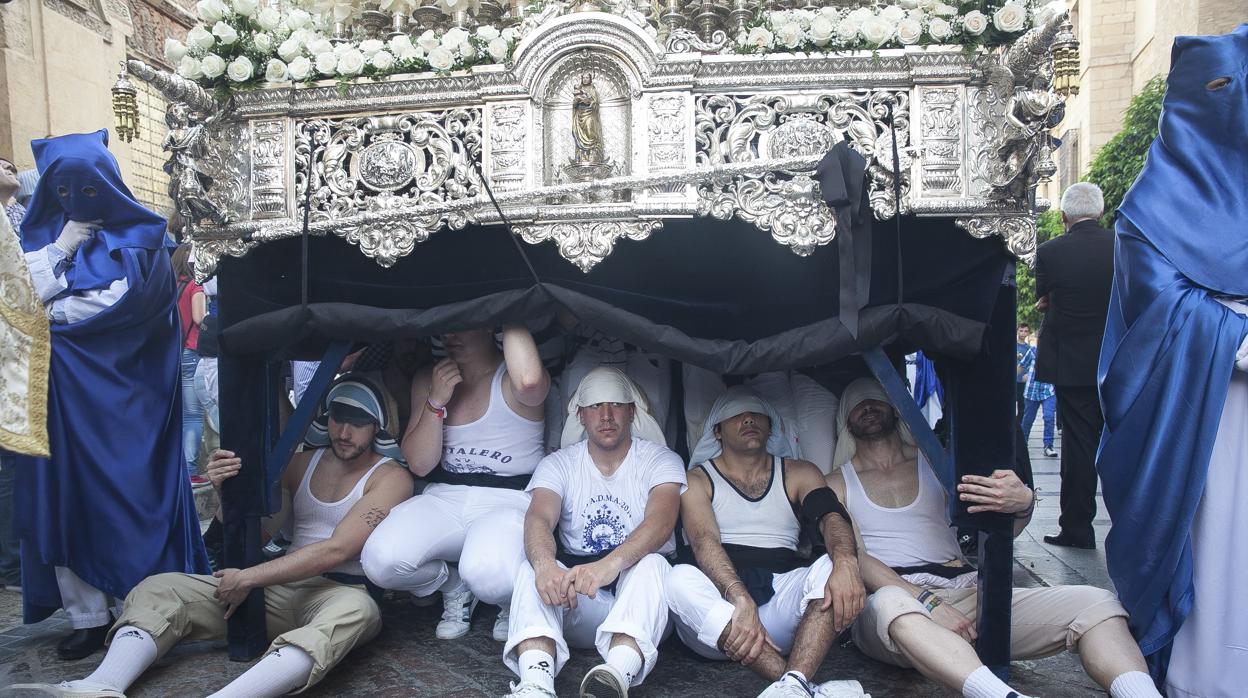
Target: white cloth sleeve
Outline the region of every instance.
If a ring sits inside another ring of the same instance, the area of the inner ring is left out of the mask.
[[[25,253],[26,262],[38,294],[45,304],[49,319],[55,324],[70,324],[82,321],[90,318],[115,304],[128,290],[128,282],[124,278],[113,281],[108,288],[89,290],[63,298],[55,299],[57,295],[63,293],[68,287],[62,270],[59,274],[57,269],[66,256],[60,248],[53,244],[39,250]]]
[[[1248,372],[1248,334],[1241,341],[1236,354],[1236,368],[1241,371]],[[1222,298],[1216,298],[1217,301],[1231,310],[1239,314],[1248,316],[1248,300],[1244,299],[1234,300]]]
[[[650,474],[648,490],[662,484],[673,483],[679,484],[679,494],[683,494],[687,489],[687,478],[684,463],[676,453],[664,448],[649,470]]]
[[[560,450],[543,458],[536,467],[524,491],[531,492],[539,487],[550,490],[561,497],[565,497],[566,471],[564,460],[561,456]]]

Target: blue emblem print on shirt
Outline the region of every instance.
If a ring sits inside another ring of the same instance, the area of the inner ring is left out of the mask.
[[[585,514],[586,520],[583,535],[583,547],[589,554],[600,554],[610,551],[622,543],[625,538],[624,525],[620,517],[609,504],[605,503],[593,511]]]

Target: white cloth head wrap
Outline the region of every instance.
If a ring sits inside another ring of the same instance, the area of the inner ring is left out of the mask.
[[[783,419],[770,403],[766,402],[748,387],[739,385],[730,388],[715,401],[704,423],[702,435],[692,451],[689,467],[694,467],[719,455],[722,451],[721,443],[714,435],[715,426],[726,420],[746,412],[753,412],[767,415],[770,421],[770,432],[766,446],[767,452],[775,456],[790,458],[794,457]]]
[[[832,465],[833,469],[839,468],[851,460],[856,452],[856,441],[849,431],[848,418],[853,409],[865,400],[872,399],[893,405],[880,383],[875,378],[863,377],[855,380],[846,387],[841,395],[839,410],[837,414],[837,440]],[[897,429],[903,442],[911,446],[915,446],[915,441],[909,427],[901,418],[895,406],[892,407],[897,418]]]
[[[579,408],[606,402],[633,404],[635,409],[631,429],[631,436],[662,445],[666,445],[666,437],[651,412],[650,403],[642,388],[619,369],[607,367],[595,367],[583,378],[568,406],[568,411],[561,439],[561,447],[566,448],[587,438],[587,433],[577,414]]]

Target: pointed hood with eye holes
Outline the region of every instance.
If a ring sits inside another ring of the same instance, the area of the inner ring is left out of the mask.
[[[166,220],[138,202],[122,180],[117,161],[107,148],[109,132],[101,130],[90,134],[74,134],[32,141],[32,147],[40,177],[21,228],[22,248],[28,252],[41,249],[56,241],[67,221],[101,221],[101,229],[79,249],[66,276],[70,292],[102,288],[125,276],[124,265],[116,251],[122,248],[160,249],[166,242]]]

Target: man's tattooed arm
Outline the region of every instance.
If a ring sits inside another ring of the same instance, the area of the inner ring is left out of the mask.
[[[386,517],[388,513],[378,508],[374,507],[365,512],[361,513],[361,517],[370,529],[375,529]]]

